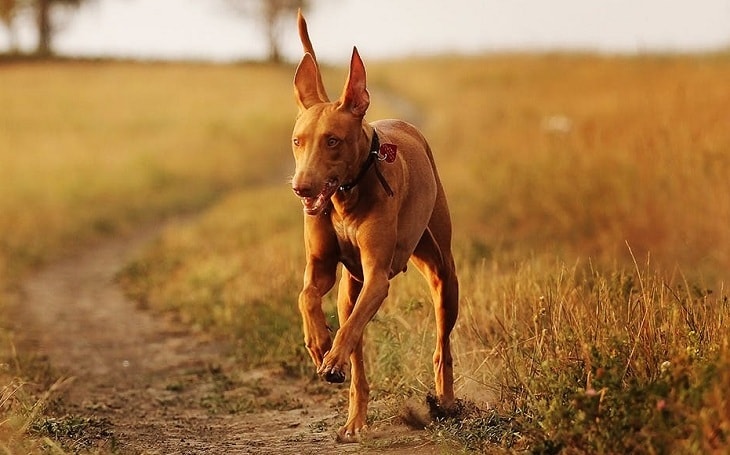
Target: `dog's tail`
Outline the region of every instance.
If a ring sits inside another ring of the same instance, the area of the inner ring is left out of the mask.
[[[302,14],[301,9],[299,9],[297,18],[299,35],[303,46],[303,50],[305,54],[310,54],[314,60],[317,68],[317,90],[322,101],[328,102],[329,100],[322,80],[318,62],[311,41],[309,37],[307,25],[304,17]]]

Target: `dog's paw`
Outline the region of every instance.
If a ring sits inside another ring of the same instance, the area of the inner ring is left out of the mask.
[[[330,371],[326,373],[324,377],[327,382],[334,383],[344,383],[346,378],[346,377],[345,373],[341,371],[331,370]]]
[[[328,351],[325,355],[323,360],[317,372],[320,377],[331,383],[343,383],[346,378],[346,370],[348,366],[346,359],[338,361],[338,355],[332,351]]]
[[[336,438],[337,442],[344,443],[353,443],[360,442],[367,431],[368,427],[364,425],[354,425],[349,423],[337,430]]]
[[[326,325],[314,324],[307,320],[305,327],[305,346],[315,366],[319,369],[323,363],[325,355],[329,352],[332,346],[332,342],[329,329]]]
[[[331,383],[342,383],[346,380],[346,375],[343,369],[336,367],[330,367],[326,362],[322,364],[317,373],[321,377]]]

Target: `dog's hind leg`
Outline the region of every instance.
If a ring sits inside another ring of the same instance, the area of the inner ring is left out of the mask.
[[[435,380],[435,387],[440,406],[445,410],[449,410],[454,405],[453,371],[453,360],[450,347],[450,336],[458,315],[458,301],[459,297],[458,284],[454,262],[451,254],[448,235],[440,240],[445,245],[440,245],[430,229],[426,229],[411,259],[428,282],[430,287],[435,310],[437,334],[436,346],[433,357]]]
[[[358,341],[350,357],[351,367],[351,379],[349,393],[349,405],[347,423],[337,432],[337,439],[342,442],[355,442],[359,440],[360,432],[366,425],[367,409],[369,394],[369,385],[365,374],[363,348],[363,338],[361,337]],[[354,279],[347,270],[343,269],[339,284],[337,306],[339,319],[341,327],[350,316],[362,288],[362,283]]]

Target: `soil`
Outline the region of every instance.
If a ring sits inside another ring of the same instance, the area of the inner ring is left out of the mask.
[[[91,447],[122,454],[239,454],[390,453],[443,453],[443,449],[428,443],[424,432],[412,430],[397,422],[376,423],[366,442],[359,444],[339,444],[334,439],[334,432],[346,419],[347,386],[333,386],[289,375],[278,366],[249,370],[241,377],[242,365],[234,365],[229,346],[209,335],[193,332],[178,321],[142,308],[125,297],[115,282],[114,276],[134,254],[155,238],[161,228],[155,227],[95,245],[78,254],[51,264],[26,279],[22,286],[22,295],[15,315],[16,343],[20,350],[46,357],[55,375],[66,378],[55,387],[46,413],[52,416],[43,423],[45,430],[66,426],[66,433],[57,435],[71,452]]]

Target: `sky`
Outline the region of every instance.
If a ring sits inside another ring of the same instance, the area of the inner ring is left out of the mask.
[[[319,58],[328,62],[346,62],[355,44],[366,59],[384,59],[415,55],[517,51],[573,50],[608,53],[690,52],[730,48],[730,0],[390,0],[312,0],[307,18],[312,39]],[[255,22],[232,12],[225,0],[91,0],[75,12],[63,15],[54,48],[63,55],[106,56],[158,59],[192,59],[222,61],[262,58],[267,52],[262,30]],[[284,55],[293,62],[301,56],[294,18],[282,36]],[[27,17],[15,27],[22,46],[31,49],[36,39]],[[0,30],[0,50],[8,48],[7,34]]]

